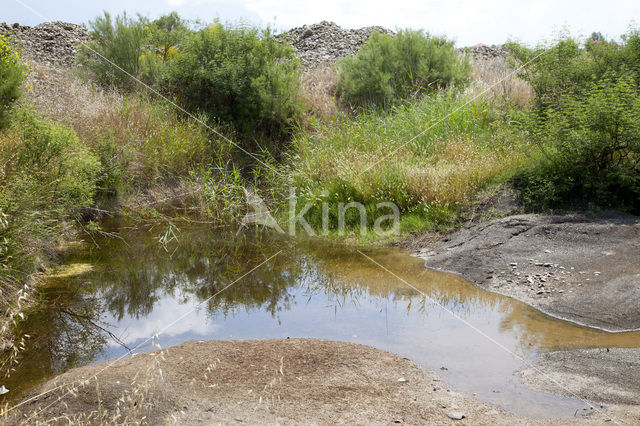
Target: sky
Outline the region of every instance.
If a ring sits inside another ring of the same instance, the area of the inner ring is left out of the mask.
[[[59,20],[77,23],[86,23],[104,10],[114,13],[141,13],[150,19],[175,10],[186,18],[208,21],[218,18],[223,21],[244,21],[262,26],[267,25],[283,30],[324,20],[333,21],[344,28],[359,28],[364,26],[379,25],[392,29],[405,28],[423,29],[433,34],[445,35],[454,40],[458,46],[470,46],[478,43],[500,44],[510,39],[532,44],[551,39],[561,31],[568,30],[575,35],[587,35],[596,30],[609,37],[617,37],[626,31],[630,25],[640,26],[640,0],[613,0],[601,1],[579,0],[531,0],[518,1],[496,0],[425,0],[421,1],[357,0],[346,1],[330,0],[143,0],[0,0],[0,22],[34,25],[49,20]]]

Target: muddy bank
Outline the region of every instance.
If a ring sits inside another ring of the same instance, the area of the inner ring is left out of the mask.
[[[635,405],[640,404],[640,349],[630,349],[610,348],[551,352],[544,355],[532,365],[519,373],[525,384],[535,389],[573,397],[577,396],[594,401],[610,404]],[[544,371],[545,377],[538,373]]]
[[[432,247],[420,249],[418,255],[426,260],[426,266],[461,274],[483,288],[516,298],[554,316],[610,331],[634,330],[640,327],[640,218],[619,213],[609,213],[593,218],[580,215],[559,216],[539,215],[518,215],[486,223],[472,224],[438,241]]]
[[[103,420],[116,418],[119,424],[138,420],[145,416],[150,424],[176,423],[181,424],[239,423],[320,424],[350,423],[369,424],[449,424],[457,414],[464,415],[463,424],[519,424],[527,421],[452,391],[435,373],[426,372],[409,360],[363,345],[308,339],[254,341],[193,341],[161,351],[116,361],[74,369],[44,384],[34,395],[64,386],[34,399],[13,412],[11,420],[15,423],[38,410],[37,419]],[[63,401],[49,405],[63,395],[68,383],[75,383],[73,393],[65,396]]]

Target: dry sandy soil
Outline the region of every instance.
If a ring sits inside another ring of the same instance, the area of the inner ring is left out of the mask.
[[[25,399],[26,403],[12,412],[8,423],[44,421],[65,423],[82,420],[97,423],[99,419],[115,419],[118,424],[137,421],[144,416],[150,424],[232,424],[236,423],[287,424],[452,424],[530,424],[534,421],[510,414],[453,391],[434,373],[424,371],[409,360],[362,345],[309,339],[287,339],[254,341],[193,341],[155,353],[139,355],[117,361],[74,369],[46,383],[32,395],[45,394],[39,397]],[[601,423],[617,413],[596,414],[580,421],[591,423]],[[463,420],[453,420],[449,416],[455,413],[464,415]],[[67,387],[63,384],[73,384],[73,394],[65,394]],[[559,423],[544,420],[543,424]]]
[[[605,403],[636,405],[640,404],[640,357],[638,351],[633,349],[611,348],[609,349],[592,349],[554,352],[546,353],[531,366],[519,373],[525,384],[535,389],[571,396],[577,394],[594,401]],[[546,377],[542,378],[538,371],[544,371]]]

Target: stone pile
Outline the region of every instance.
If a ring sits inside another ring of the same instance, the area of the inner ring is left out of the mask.
[[[378,26],[372,26],[359,29],[344,29],[333,22],[323,21],[316,24],[294,28],[278,36],[286,40],[295,48],[297,56],[301,59],[303,68],[310,68],[333,63],[342,57],[354,55],[363,43],[367,41],[371,34],[376,31],[384,34],[395,35],[394,31]]]
[[[504,46],[496,45],[490,46],[483,44],[478,44],[467,48],[459,49],[460,52],[468,51],[476,61],[488,61],[496,59],[505,59],[509,55],[507,50]]]
[[[384,34],[395,35],[394,31],[378,26],[371,26],[358,29],[344,29],[333,22],[324,21],[315,24],[294,28],[277,36],[282,39],[287,40],[295,49],[297,56],[302,60],[302,67],[307,69],[323,65],[331,64],[343,57],[354,55],[358,50],[369,38],[373,32],[379,32]],[[16,24],[0,23],[0,34],[12,36],[18,41],[24,54],[38,61],[56,65],[71,65],[77,52],[78,45],[88,40],[90,35],[87,29],[79,25],[57,21],[43,23],[33,27]],[[474,59],[487,61],[495,59],[505,58],[508,54],[504,46],[488,46],[481,43],[466,49],[458,49],[461,53],[465,51],[470,52]]]
[[[79,44],[89,39],[89,31],[85,28],[75,24],[60,22],[45,22],[34,27],[28,26],[23,26],[17,23],[11,25],[4,23],[0,23],[0,34],[13,37],[19,44],[23,54],[37,61],[58,65],[71,65],[77,52],[77,48]]]

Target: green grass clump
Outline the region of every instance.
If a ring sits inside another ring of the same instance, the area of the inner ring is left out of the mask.
[[[504,123],[495,118],[490,104],[480,100],[470,100],[451,91],[426,96],[417,101],[398,106],[387,112],[366,112],[350,120],[338,121],[323,126],[314,134],[298,136],[295,141],[295,153],[290,161],[292,180],[302,200],[315,202],[314,206],[305,217],[319,229],[321,225],[321,204],[326,201],[330,207],[331,224],[337,224],[337,203],[360,202],[366,206],[370,226],[376,217],[390,212],[379,210],[377,216],[372,214],[377,210],[376,204],[382,202],[395,203],[401,211],[403,231],[413,231],[426,227],[439,228],[452,226],[461,212],[479,189],[501,176],[507,176],[525,162],[526,143],[505,129]],[[348,226],[357,227],[359,217],[355,209],[346,215]]]

